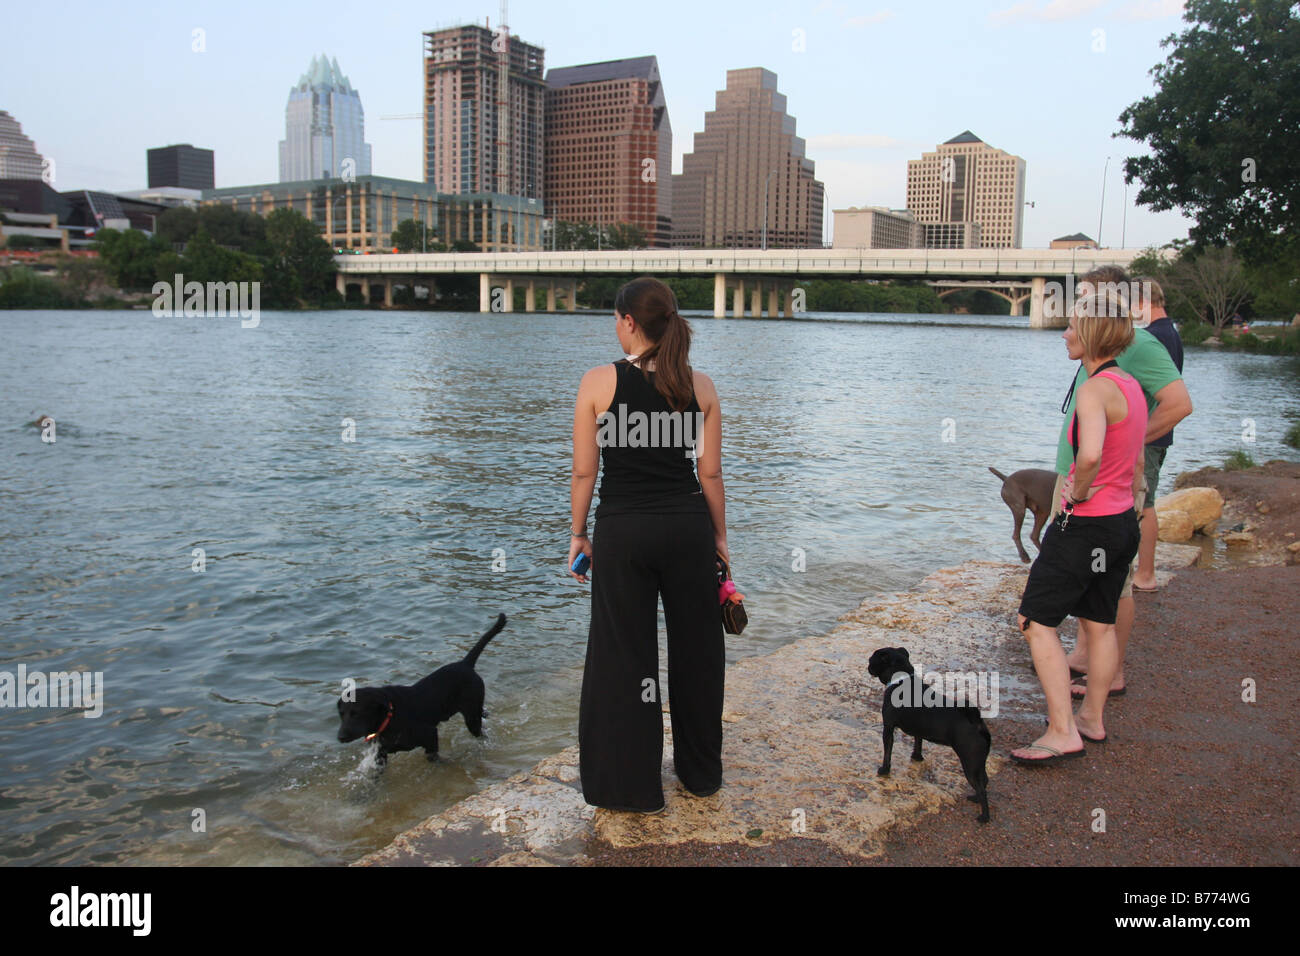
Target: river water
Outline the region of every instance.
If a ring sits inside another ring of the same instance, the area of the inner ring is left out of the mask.
[[[583,370],[620,356],[611,316],[375,312],[267,313],[253,330],[232,319],[156,319],[148,312],[0,312],[0,670],[102,672],[103,715],[92,720],[71,709],[0,707],[0,863],[338,863],[353,860],[435,812],[574,743],[589,591],[565,575],[572,401]],[[726,644],[732,661],[823,631],[864,598],[913,586],[928,571],[971,559],[1016,560],[998,482],[986,468],[1052,467],[1062,399],[1074,371],[1059,333],[1029,330],[1026,318],[821,315],[798,320],[695,320],[694,364],[714,377],[722,401],[730,550],[752,624]],[[442,761],[404,753],[375,781],[364,744],[338,745],[334,702],[343,684],[409,683],[461,655],[501,611],[511,620],[478,663],[488,687],[486,736],[473,739],[459,722],[442,725]],[[1294,456],[1281,437],[1300,416],[1300,361],[1189,349],[1186,372],[1197,413],[1177,431],[1160,489],[1167,492],[1177,474],[1246,449],[1257,461]],[[26,423],[53,415],[55,442]]]

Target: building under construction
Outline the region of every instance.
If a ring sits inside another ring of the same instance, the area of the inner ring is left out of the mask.
[[[509,36],[508,27],[492,28],[490,24],[453,27],[424,33],[425,107],[425,181],[444,194],[498,193],[541,201],[543,190],[545,92],[542,48]]]

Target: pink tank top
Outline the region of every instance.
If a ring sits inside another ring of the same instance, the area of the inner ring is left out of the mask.
[[[1099,472],[1089,488],[1097,490],[1088,500],[1075,506],[1073,514],[1081,516],[1102,516],[1118,514],[1133,509],[1135,504],[1132,489],[1135,469],[1139,454],[1143,447],[1148,418],[1145,396],[1138,382],[1133,377],[1116,375],[1110,368],[1097,373],[1114,381],[1122,391],[1127,402],[1128,412],[1120,421],[1108,425],[1104,439]],[[1078,419],[1077,414],[1071,425],[1072,436],[1077,440]],[[1073,479],[1076,465],[1072,463],[1069,475]]]

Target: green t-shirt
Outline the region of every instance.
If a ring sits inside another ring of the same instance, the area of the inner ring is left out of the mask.
[[[1118,366],[1137,380],[1146,396],[1149,415],[1156,405],[1155,394],[1166,386],[1182,377],[1164,345],[1145,329],[1136,329],[1133,343],[1117,358]],[[1076,375],[1074,390],[1069,401],[1059,437],[1056,470],[1062,476],[1068,475],[1073,460],[1073,450],[1069,437],[1069,428],[1074,416],[1075,403],[1079,388],[1088,377],[1086,369],[1081,362]]]

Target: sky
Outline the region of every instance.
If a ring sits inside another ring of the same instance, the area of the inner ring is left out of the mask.
[[[1122,110],[1155,90],[1149,70],[1164,58],[1160,40],[1182,30],[1182,0],[748,0],[655,0],[512,0],[508,20],[512,35],[544,48],[546,68],[646,55],[657,55],[674,136],[675,172],[731,69],[760,66],[773,71],[826,192],[828,211],[851,206],[905,207],[906,161],[966,130],[1027,162],[1024,247],[1043,248],[1055,237],[1082,232],[1108,246],[1146,247],[1185,237],[1191,222],[1175,211],[1156,213],[1135,204],[1136,185],[1124,189],[1122,159],[1147,152],[1143,144],[1114,136]],[[361,96],[375,175],[422,181],[422,122],[403,117],[423,110],[422,32],[469,22],[499,24],[500,2],[477,0],[366,3],[313,0],[89,3],[48,0],[7,8],[5,53],[0,59],[0,102],[54,166],[56,189],[130,190],[146,187],[146,149],[183,142],[214,150],[217,187],[275,182],[289,90],[320,52],[335,58]]]

